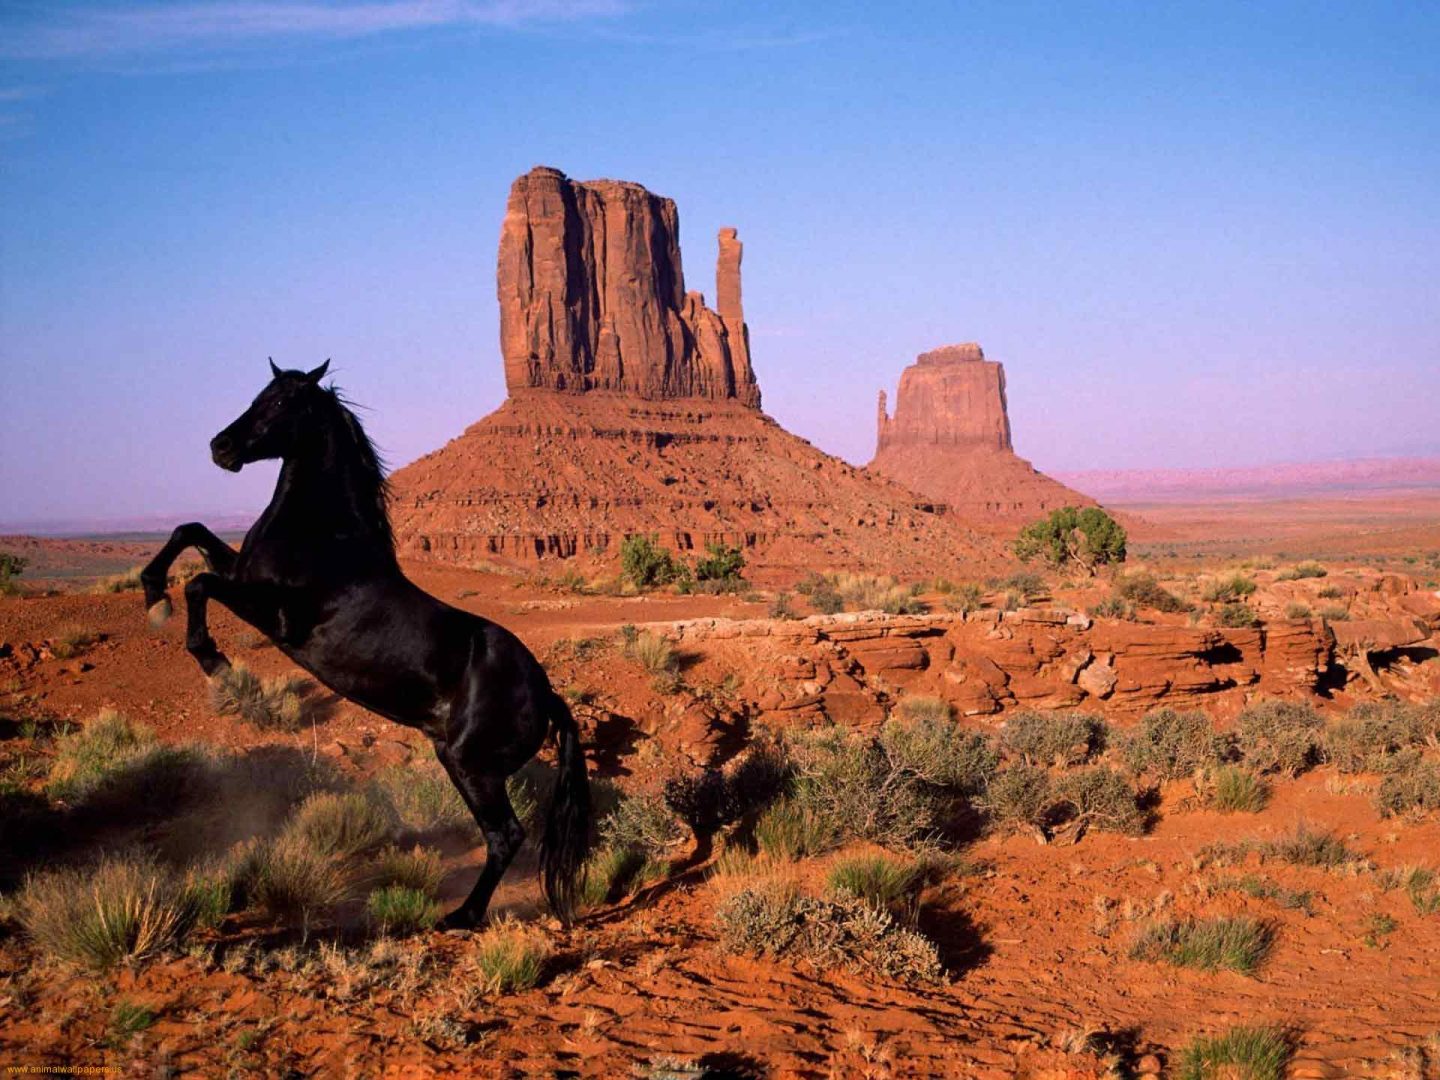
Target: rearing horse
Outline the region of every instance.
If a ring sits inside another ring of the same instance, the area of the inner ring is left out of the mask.
[[[181,525],[141,574],[146,603],[157,626],[170,615],[166,574],[181,551],[198,547],[209,568],[186,584],[187,648],[209,677],[229,664],[207,629],[206,603],[216,600],[272,640],[287,656],[333,691],[384,717],[424,732],[485,835],[488,851],[481,875],[466,900],[442,924],[465,929],[483,923],[491,895],[526,836],[506,794],[505,780],[535,755],[553,728],[558,743],[558,774],[541,844],[541,880],[548,903],[566,923],[573,917],[578,877],[587,850],[590,803],[586,768],[575,721],[535,657],[513,634],[493,622],[442,603],[406,579],[398,564],[387,509],[387,488],[379,460],[360,423],[332,389],[319,386],[330,361],[309,372],[279,370],[271,361],[273,379],[241,416],[212,439],[214,464],[237,473],[246,463],[279,458],[283,463],[273,497],[236,552],[199,523]]]

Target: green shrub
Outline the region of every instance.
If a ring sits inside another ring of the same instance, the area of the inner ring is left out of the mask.
[[[76,625],[72,625],[61,629],[49,643],[51,653],[57,659],[66,660],[79,656],[101,640],[101,635],[95,631]]]
[[[1039,574],[1032,571],[1018,571],[996,582],[997,587],[1008,591],[1027,603],[1048,596],[1049,588],[1044,578]]]
[[[760,851],[776,859],[794,861],[829,850],[839,842],[839,836],[833,822],[819,816],[814,809],[798,800],[786,797],[769,806],[755,824],[755,841]]]
[[[211,704],[219,714],[235,716],[263,730],[295,731],[300,729],[310,716],[302,691],[307,683],[302,677],[286,676],[262,679],[242,664],[236,664],[221,670],[210,678]]]
[[[196,923],[195,898],[178,876],[144,859],[111,856],[89,870],[60,869],[27,877],[19,893],[16,907],[18,920],[40,949],[61,959],[104,971],[126,961],[139,961],[181,943]]]
[[[1292,602],[1287,604],[1284,610],[1284,618],[1292,620],[1309,620],[1313,614],[1311,609],[1307,604],[1296,602]]]
[[[1051,816],[1085,829],[1091,827],[1134,835],[1144,831],[1147,818],[1139,807],[1134,789],[1120,774],[1105,766],[1094,766],[1061,776],[1053,785]]]
[[[830,578],[811,572],[797,584],[796,591],[807,598],[817,612],[823,614],[835,614],[844,610],[845,602]]]
[[[1118,620],[1123,621],[1135,621],[1137,617],[1135,606],[1130,602],[1118,597],[1112,596],[1104,599],[1091,606],[1087,611],[1092,617]]]
[[[1340,599],[1345,595],[1345,591],[1338,585],[1329,585],[1318,590],[1317,596],[1322,599]]]
[[[790,592],[780,592],[773,597],[768,609],[768,617],[780,620],[792,620],[799,617],[793,606]]]
[[[1248,874],[1237,879],[1224,883],[1222,887],[1230,888],[1257,899],[1270,900],[1287,909],[1301,910],[1310,915],[1314,894],[1309,891],[1290,890],[1273,881],[1254,874]]]
[[[1137,774],[1148,773],[1160,779],[1174,779],[1190,775],[1200,769],[1221,763],[1226,755],[1226,743],[1213,732],[1209,719],[1203,712],[1161,708],[1148,713],[1122,745],[1122,755],[1129,768]]]
[[[604,846],[620,851],[632,851],[640,853],[648,860],[658,860],[685,835],[680,821],[661,796],[646,794],[624,795],[609,813],[600,821],[598,831]]]
[[[283,835],[300,840],[320,854],[348,857],[375,847],[392,832],[392,820],[385,806],[363,792],[332,793],[319,792],[306,797],[285,827]]]
[[[338,858],[319,851],[299,835],[283,835],[274,842],[258,846],[251,855],[245,874],[247,896],[268,916],[286,920],[297,920],[307,927],[316,916],[349,899],[353,895],[354,882]]]
[[[1421,706],[1389,701],[1356,704],[1343,719],[1332,722],[1324,733],[1324,750],[1327,758],[1340,772],[1351,773],[1364,771],[1387,772],[1404,765],[1408,758],[1406,751],[1421,747],[1440,738],[1440,705],[1434,702]]]
[[[911,695],[905,695],[899,702],[895,710],[905,723],[945,723],[953,720],[953,708],[947,701],[938,697]]]
[[[625,537],[621,547],[622,577],[639,589],[648,589],[678,581],[685,573],[685,566],[667,551],[658,545],[658,538],[641,534]]]
[[[739,547],[728,547],[719,543],[707,544],[707,556],[696,561],[694,575],[697,581],[711,581],[733,583],[743,583],[741,573],[745,565],[745,560]]]
[[[963,583],[946,592],[943,605],[948,611],[967,614],[982,609],[984,605],[984,594],[980,586],[974,583]]]
[[[1440,765],[1427,761],[1419,761],[1392,772],[1382,780],[1377,796],[1377,805],[1382,817],[1423,814],[1440,809]]]
[[[528,989],[538,984],[553,949],[542,931],[510,921],[503,921],[492,926],[478,936],[474,958],[484,989],[492,993],[507,993]]]
[[[607,846],[600,849],[591,856],[584,867],[581,888],[581,899],[583,906],[592,908],[621,899],[654,868],[644,852],[630,847],[617,848]]]
[[[382,934],[407,934],[429,929],[439,920],[441,911],[431,894],[423,890],[399,884],[391,884],[371,891],[366,902],[366,916],[371,925]]]
[[[1268,802],[1270,794],[1268,786],[1253,773],[1235,766],[1227,765],[1218,768],[1211,777],[1210,806],[1221,812],[1244,812],[1255,813],[1263,810]]]
[[[1316,613],[1321,618],[1327,621],[1334,622],[1339,622],[1348,621],[1350,617],[1348,609],[1342,606],[1334,605],[1327,605],[1319,608]]]
[[[377,855],[370,883],[373,889],[381,889],[392,886],[398,886],[430,896],[435,895],[443,877],[443,863],[439,852],[416,844],[408,852],[390,844]]]
[[[1216,579],[1207,584],[1202,592],[1202,598],[1208,602],[1226,604],[1241,600],[1253,594],[1257,588],[1256,581],[1241,574],[1236,574],[1229,577]]]
[[[1294,865],[1334,869],[1359,861],[1360,856],[1354,852],[1335,834],[1314,831],[1302,824],[1286,837],[1265,844],[1262,849],[1263,854]]]
[[[881,744],[891,763],[924,783],[954,795],[969,798],[983,791],[998,767],[999,757],[989,738],[979,732],[967,731],[948,719],[922,717],[910,721],[890,720],[881,731]]]
[[[1022,763],[1016,763],[999,770],[992,779],[980,804],[995,824],[1014,828],[1027,827],[1036,829],[1046,836],[1053,795],[1050,775],[1045,769]]]
[[[1259,773],[1278,772],[1291,777],[1297,776],[1319,763],[1323,755],[1323,720],[1309,704],[1267,699],[1247,707],[1237,718],[1236,731],[1237,744],[1246,763]]]
[[[722,946],[733,952],[806,962],[822,969],[841,967],[909,982],[939,982],[943,972],[934,943],[916,931],[897,924],[889,914],[852,895],[823,899],[802,895],[793,889],[771,886],[740,889],[716,910]]]
[[[1215,613],[1216,621],[1219,626],[1226,628],[1253,628],[1262,624],[1259,616],[1246,604],[1239,602],[1223,604]]]
[[[1293,1053],[1289,1040],[1283,1032],[1275,1028],[1239,1026],[1230,1029],[1222,1035],[1196,1038],[1179,1052],[1176,1059],[1178,1080],[1284,1080],[1287,1065]]]
[[[1224,969],[1246,974],[1252,974],[1266,958],[1273,940],[1273,932],[1265,923],[1249,917],[1157,921],[1143,928],[1132,947],[1131,958],[1211,971]]]
[[[1096,507],[1077,508],[1065,507],[1054,511],[1046,518],[1024,527],[1014,545],[1014,553],[1024,563],[1038,557],[1057,569],[1074,566],[1092,573],[1096,566],[1122,563],[1126,557],[1126,535],[1124,529],[1104,511]]]
[[[419,834],[443,831],[455,832],[470,840],[478,840],[480,832],[474,818],[460,794],[439,762],[432,758],[406,765],[395,765],[378,772],[372,782],[372,792],[390,806],[395,818],[403,829]]]
[[[156,1015],[152,1010],[142,1004],[122,999],[115,1004],[108,1026],[110,1036],[106,1041],[109,1046],[116,1049],[123,1048],[132,1038],[153,1025]]]
[[[80,730],[59,737],[46,784],[47,791],[52,797],[68,800],[80,799],[129,763],[157,747],[155,736],[149,729],[135,724],[113,709],[103,709]]]
[[[919,913],[919,898],[928,870],[927,866],[917,860],[899,860],[877,855],[863,855],[840,860],[831,867],[827,880],[830,893],[854,896],[906,923],[913,924]]]
[[[1104,748],[1107,727],[1101,718],[1081,712],[1061,711],[1050,713],[1022,710],[1007,719],[1001,731],[1001,745],[1007,755],[1021,759],[1027,764],[1045,767],[1066,767],[1085,763]]]
[[[676,680],[679,674],[679,660],[670,641],[662,635],[647,631],[640,631],[624,648],[625,655],[636,662],[646,671],[658,679]]]
[[[1325,578],[1328,572],[1325,567],[1316,562],[1310,561],[1301,563],[1277,575],[1277,580],[1292,580]]]
[[[1117,577],[1112,587],[1113,597],[1140,606],[1152,608],[1163,613],[1181,613],[1191,609],[1191,605],[1163,588],[1154,576],[1146,573],[1135,573]]]
[[[1440,890],[1437,886],[1437,873],[1424,866],[1408,866],[1381,876],[1382,887],[1388,890],[1397,887],[1403,888],[1417,914],[1424,916],[1440,913]]]
[[[891,848],[926,848],[934,841],[940,821],[940,801],[927,783],[889,753],[883,739],[849,734],[837,728],[796,737],[791,749],[797,772],[791,782],[792,798],[833,830],[838,839],[863,839]]]
[[[17,580],[22,574],[29,562],[26,558],[10,552],[0,551],[0,595],[17,595],[21,590]]]

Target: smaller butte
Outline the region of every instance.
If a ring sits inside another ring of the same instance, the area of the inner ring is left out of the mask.
[[[1013,533],[1017,527],[1063,506],[1094,506],[1096,501],[1042,474],[1014,452],[1007,403],[1004,367],[986,359],[979,343],[948,345],[922,354],[901,375],[893,416],[888,413],[886,391],[879,391],[876,456],[866,468],[943,505],[968,526],[993,533]]]

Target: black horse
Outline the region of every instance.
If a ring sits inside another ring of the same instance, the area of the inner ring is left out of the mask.
[[[541,845],[541,880],[546,899],[561,920],[570,921],[588,841],[589,793],[586,768],[574,719],[534,656],[513,634],[492,622],[442,603],[406,579],[398,564],[387,509],[387,487],[378,457],[358,421],[333,389],[319,386],[330,361],[310,372],[282,371],[271,362],[273,379],[243,414],[210,442],[214,463],[232,472],[261,459],[283,460],[273,499],[235,551],[199,523],[181,525],[140,576],[153,623],[162,623],[172,610],[165,592],[169,567],[186,547],[198,547],[209,568],[186,584],[187,647],[208,677],[229,665],[206,627],[206,603],[213,599],[265,634],[295,662],[332,690],[376,713],[424,732],[487,838],[487,860],[471,894],[443,923],[448,927],[472,927],[482,923],[492,894],[526,835],[506,794],[505,780],[537,753],[552,728],[558,743],[558,774]]]

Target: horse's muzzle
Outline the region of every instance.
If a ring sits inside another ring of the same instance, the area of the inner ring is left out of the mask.
[[[211,447],[212,459],[217,466],[232,472],[240,472],[243,463],[241,456],[231,440],[222,433],[211,440]]]

